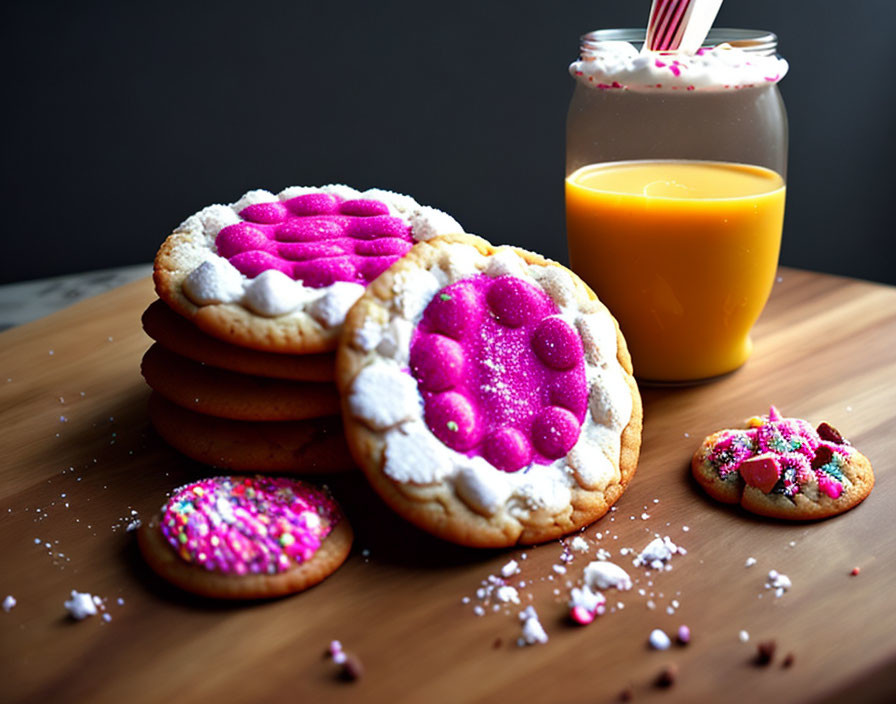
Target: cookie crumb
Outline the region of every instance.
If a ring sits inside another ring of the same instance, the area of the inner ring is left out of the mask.
[[[519,614],[519,618],[522,623],[522,635],[520,639],[520,645],[532,645],[538,643],[542,644],[548,642],[548,637],[540,622],[536,611],[533,606],[529,606]]]
[[[674,664],[669,664],[659,674],[656,680],[656,684],[658,687],[667,688],[675,684],[678,674],[678,667]]]
[[[777,645],[775,640],[769,640],[758,643],[757,648],[756,663],[761,666],[767,666],[773,661]]]
[[[495,638],[492,644],[492,648],[494,649],[498,649],[503,645],[503,641],[501,637],[496,637],[498,638]]]
[[[72,590],[71,593],[71,599],[65,602],[64,605],[71,617],[77,620],[82,620],[89,616],[97,615],[97,598],[88,593],[82,593]]]
[[[792,667],[795,661],[795,656],[793,652],[789,652],[785,657],[782,663],[782,668],[788,668]]]
[[[516,560],[509,560],[501,569],[501,573],[502,577],[507,578],[511,576],[520,572],[519,565]]]
[[[671,645],[671,641],[668,635],[662,629],[655,629],[650,633],[649,640],[649,644],[653,649],[660,650],[667,650]]]
[[[765,589],[774,589],[776,598],[781,597],[785,592],[789,590],[792,585],[792,583],[788,576],[780,573],[773,569],[769,571],[767,581],[765,585]]]
[[[633,700],[634,696],[634,689],[630,686],[622,690],[619,695],[619,701],[627,702]]]

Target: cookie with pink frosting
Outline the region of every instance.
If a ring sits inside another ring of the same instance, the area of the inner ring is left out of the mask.
[[[620,497],[634,474],[640,447],[642,411],[626,345],[613,316],[573,272],[538,255],[513,247],[495,247],[479,237],[451,234],[418,244],[372,284],[348,315],[338,349],[336,374],[349,449],[377,492],[397,512],[421,528],[447,540],[470,546],[494,547],[543,542],[577,530],[600,517]]]
[[[461,226],[448,214],[420,204],[408,196],[377,189],[361,192],[342,184],[317,187],[290,187],[276,194],[263,190],[251,190],[230,205],[210,205],[185,220],[166,240],[155,258],[154,281],[158,294],[173,310],[191,320],[201,331],[229,343],[267,352],[306,354],[333,351],[345,314],[369,283],[417,243],[440,234],[462,232]]]
[[[183,589],[204,596],[225,599],[271,598],[301,591],[317,584],[337,569],[349,554],[353,537],[351,527],[339,507],[326,491],[298,480],[284,477],[217,476],[200,480],[175,489],[157,514],[138,529],[138,545],[149,566],[163,578]]]
[[[712,496],[722,502],[742,505],[747,510],[764,516],[797,520],[819,519],[839,514],[854,507],[867,497],[875,484],[871,462],[853,447],[835,428],[824,422],[814,428],[807,421],[797,418],[784,418],[773,405],[767,415],[751,418],[743,429],[725,429],[708,436],[692,458],[692,472],[699,484]]]

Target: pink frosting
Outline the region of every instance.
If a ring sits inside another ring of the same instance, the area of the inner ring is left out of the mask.
[[[412,337],[409,366],[423,397],[426,423],[432,432],[449,447],[470,456],[481,456],[502,471],[515,472],[532,463],[547,464],[568,453],[578,438],[587,408],[587,390],[582,343],[578,333],[558,315],[558,308],[544,291],[516,277],[480,275],[454,283],[440,291],[429,303]]]
[[[276,269],[312,288],[322,288],[340,280],[367,285],[414,245],[410,226],[401,219],[390,215],[387,205],[374,199],[346,200],[336,195],[319,192],[313,192],[281,202],[260,203],[248,206],[238,213],[243,221],[220,229],[215,243],[218,254],[226,258],[242,273],[252,279],[265,270]]]
[[[231,477],[221,476],[203,479],[176,489],[162,508],[160,527],[166,540],[182,559],[211,571],[237,575],[256,574],[273,574],[285,571],[312,558],[339,519],[339,511],[334,501],[324,491],[295,479],[283,477]]]

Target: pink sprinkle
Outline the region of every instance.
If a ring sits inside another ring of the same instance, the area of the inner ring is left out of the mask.
[[[311,558],[339,519],[337,506],[327,494],[312,486],[289,477],[216,477],[204,479],[177,489],[163,507],[160,525],[163,536],[180,558],[207,570],[228,574],[277,574]]]
[[[582,606],[578,605],[572,607],[570,610],[570,616],[573,621],[574,622],[579,625],[587,625],[593,622],[595,618],[595,613]]]
[[[690,641],[691,637],[691,631],[687,625],[683,625],[678,628],[677,634],[677,639],[679,643],[683,645],[687,645]]]
[[[668,65],[664,62],[656,58],[655,62],[655,66],[658,68],[662,68],[667,66]]]
[[[677,77],[679,77],[681,73],[681,71],[679,67],[673,63],[674,64],[669,67],[671,72]]]
[[[852,569],[850,575],[855,576],[859,575],[860,571],[860,567],[857,566]]]

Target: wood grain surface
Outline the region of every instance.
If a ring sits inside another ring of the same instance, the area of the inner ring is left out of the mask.
[[[0,615],[0,700],[12,702],[333,702],[611,702],[628,688],[636,701],[887,701],[896,696],[896,468],[896,288],[782,268],[772,298],[755,331],[754,355],[742,369],[712,384],[678,389],[644,389],[645,420],[642,456],[634,481],[613,512],[583,532],[589,551],[579,553],[558,541],[530,549],[479,551],[450,546],[415,530],[383,508],[358,473],[328,481],[353,523],[357,538],[351,557],[335,575],[303,595],[260,603],[218,604],[185,595],[161,582],[142,564],[128,523],[157,511],[169,489],[212,471],[177,455],[159,440],[146,420],[147,389],[139,373],[139,360],[150,342],[139,326],[140,313],[155,297],[146,279],[0,334],[0,597],[15,596],[17,606]],[[787,414],[832,423],[873,461],[878,483],[867,501],[851,512],[823,522],[796,524],[760,519],[707,499],[689,478],[687,462],[704,435],[767,409],[772,402]],[[574,627],[565,620],[570,586],[601,547],[636,580],[633,591],[607,593],[610,609],[588,627]],[[640,551],[658,533],[686,548],[662,574],[635,567],[625,548]],[[520,605],[480,597],[476,592],[511,559],[519,560]],[[73,589],[101,596],[107,614],[73,622],[62,605]],[[346,683],[324,652],[336,638],[365,665],[362,679]],[[519,647],[519,610],[531,603],[550,637],[544,645]],[[657,653],[646,646],[653,627],[673,633],[683,623],[693,631],[690,645]],[[790,576],[793,587],[779,599],[763,586],[771,568]],[[776,640],[776,660],[766,668],[754,664],[757,642]],[[656,687],[654,678],[670,663],[679,669],[672,687]],[[795,656],[791,667],[781,666],[787,652]]]

